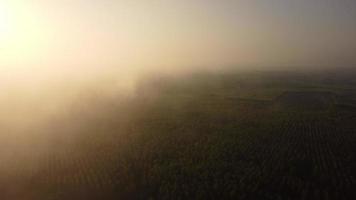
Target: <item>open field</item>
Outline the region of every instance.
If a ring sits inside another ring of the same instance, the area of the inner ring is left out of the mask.
[[[77,109],[65,116],[52,119],[48,126],[39,128],[38,133],[27,136],[32,138],[30,142],[17,136],[9,136],[1,140],[2,149],[7,149],[0,154],[7,161],[0,164],[0,195],[1,199],[137,199],[319,199],[355,199],[356,171],[356,84],[349,78],[340,75],[333,78],[321,74],[311,76],[305,73],[270,73],[260,72],[246,75],[236,73],[212,75],[198,74],[187,77],[150,79],[142,83],[137,92],[136,96],[120,103],[103,101],[85,109]]]

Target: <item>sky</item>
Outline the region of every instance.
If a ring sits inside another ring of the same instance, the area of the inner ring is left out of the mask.
[[[308,66],[331,66],[352,65],[356,63],[354,53],[356,49],[356,2],[352,0],[268,0],[151,0],[90,0],[0,0],[0,70],[13,73],[56,71],[76,71],[83,74],[114,69],[122,73],[130,71],[170,70],[200,68],[217,68],[229,66],[240,68],[252,66]]]

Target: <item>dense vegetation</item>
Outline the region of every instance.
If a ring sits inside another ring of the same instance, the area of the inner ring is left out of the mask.
[[[4,172],[0,181],[8,183],[2,195],[6,198],[27,199],[355,199],[356,171],[356,111],[356,85],[345,75],[333,76],[297,73],[261,73],[208,75],[196,74],[188,77],[151,79],[142,83],[135,98],[119,103],[103,101],[54,120],[47,128],[53,134],[44,141],[42,134],[37,135],[39,139],[33,146],[45,145],[52,150],[28,155],[22,153],[23,160],[36,158],[38,163],[20,167],[14,163],[6,164],[16,166]]]

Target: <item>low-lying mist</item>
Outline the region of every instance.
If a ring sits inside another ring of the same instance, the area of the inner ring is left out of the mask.
[[[14,180],[15,174],[20,167],[25,176],[34,170],[42,170],[43,164],[39,159],[46,160],[46,156],[54,156],[63,151],[68,151],[80,141],[90,136],[91,131],[87,130],[95,128],[95,123],[100,123],[104,120],[118,120],[118,117],[112,116],[108,116],[116,112],[120,115],[119,107],[132,98],[134,98],[134,81],[126,75],[109,73],[97,70],[96,72],[70,70],[66,72],[64,70],[50,71],[23,71],[19,70],[2,74],[0,81],[1,94],[0,95],[0,145],[2,164],[0,168],[1,177],[9,176],[7,184]],[[119,128],[112,127],[116,132],[120,132]],[[81,151],[81,148],[76,148],[75,152]],[[126,113],[122,116],[128,116]]]
[[[265,70],[269,71],[285,69],[293,72],[293,68],[280,68],[276,67],[262,68],[251,68],[247,71],[246,67],[242,68],[216,67],[170,68],[166,69],[162,68],[142,69],[137,68],[130,70],[122,68],[92,68],[74,68],[70,70],[66,69],[50,68],[44,70],[40,68],[28,68],[3,71],[0,78],[0,107],[1,113],[0,118],[2,137],[27,138],[26,140],[31,140],[31,135],[40,133],[50,136],[56,134],[49,130],[45,130],[41,128],[47,126],[53,123],[59,124],[52,119],[61,119],[61,121],[68,121],[59,129],[65,129],[69,121],[76,123],[75,120],[81,120],[82,125],[90,113],[93,116],[98,115],[105,110],[111,112],[118,105],[125,105],[122,107],[130,107],[133,101],[145,101],[143,97],[154,96],[154,93],[147,83],[156,82],[156,85],[160,85],[160,79],[174,79],[179,77],[183,85],[186,78],[196,74],[202,74],[239,73]],[[62,134],[71,134],[64,131]],[[104,110],[102,106],[106,106]],[[114,111],[119,113],[122,111]]]
[[[42,170],[37,164],[44,155],[51,155],[56,152],[65,151],[75,146],[75,152],[80,152],[83,146],[78,148],[78,143],[82,142],[94,132],[112,132],[126,134],[127,124],[133,124],[131,119],[139,115],[138,107],[154,97],[154,93],[150,94],[151,90],[145,85],[152,80],[158,80],[163,77],[177,77],[193,73],[193,70],[172,69],[168,72],[163,70],[140,71],[108,68],[80,68],[71,70],[30,68],[19,69],[2,71],[0,82],[0,108],[1,112],[0,119],[0,139],[1,157],[5,164],[1,169],[7,171],[13,169],[15,165],[31,169],[36,165],[36,170]]]
[[[182,68],[168,69],[158,68],[149,70],[136,68],[131,70],[126,68],[111,68],[107,67],[87,68],[80,68],[67,69],[49,68],[45,69],[37,68],[21,68],[10,70],[1,70],[4,72],[0,76],[0,88],[2,92],[0,96],[1,119],[2,129],[12,131],[7,131],[1,135],[6,135],[6,132],[10,135],[29,135],[31,127],[42,125],[49,119],[67,114],[75,110],[92,110],[97,101],[111,101],[116,102],[131,98],[136,98],[140,95],[138,90],[147,79],[158,79],[162,77],[174,77],[187,75],[196,73],[200,71],[206,71],[213,73],[222,69],[208,68],[204,70],[200,68]],[[17,134],[18,131],[24,131],[28,133]]]

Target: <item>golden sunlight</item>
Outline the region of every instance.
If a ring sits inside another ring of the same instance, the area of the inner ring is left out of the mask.
[[[47,29],[45,28],[43,19],[38,15],[35,8],[21,1],[7,2],[0,1],[0,37],[1,49],[0,47],[1,61],[0,66],[1,70],[12,71],[16,71],[20,69],[30,69],[34,67],[34,63],[39,61],[39,58],[46,56],[46,50],[48,35]]]
[[[10,14],[8,5],[4,4],[5,3],[0,3],[0,41],[3,42],[3,41],[9,39],[7,38],[11,35],[12,25],[12,20]]]

